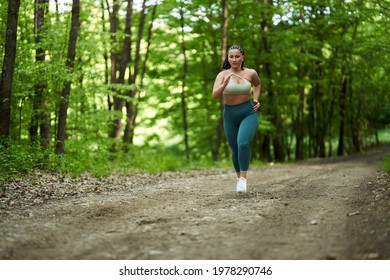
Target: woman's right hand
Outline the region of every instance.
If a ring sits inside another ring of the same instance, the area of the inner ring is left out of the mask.
[[[222,84],[223,84],[225,88],[228,84],[230,79],[233,74],[230,74],[225,76]]]
[[[224,72],[220,72],[217,77],[214,83],[213,92],[213,97],[214,99],[218,99],[222,95],[225,88],[227,86],[232,75],[232,73],[231,73],[227,75],[223,75],[225,74]]]

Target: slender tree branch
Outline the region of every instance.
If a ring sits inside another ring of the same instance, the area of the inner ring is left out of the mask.
[[[386,10],[390,10],[390,8],[383,5],[380,0],[377,0],[378,5],[382,8]]]

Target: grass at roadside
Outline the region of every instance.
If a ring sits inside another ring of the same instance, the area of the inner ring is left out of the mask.
[[[136,173],[149,173],[153,174],[162,172],[183,170],[190,169],[202,169],[231,166],[231,162],[225,159],[215,163],[211,160],[203,159],[186,160],[184,153],[180,153],[175,147],[171,148],[161,147],[145,147],[131,146],[131,148],[117,147],[116,152],[108,149],[111,146],[103,142],[101,146],[85,147],[83,143],[78,144],[72,143],[65,154],[61,155],[57,155],[51,150],[46,150],[24,143],[13,143],[7,146],[0,146],[0,187],[11,178],[17,177],[35,170],[41,170],[56,173],[68,174],[75,177],[83,173],[90,173],[92,176],[99,177],[107,176],[113,173],[121,175]]]
[[[57,155],[51,150],[46,150],[24,143],[13,143],[7,147],[0,145],[0,188],[4,187],[4,185],[9,179],[27,174],[35,170],[41,170],[56,173],[68,174],[75,177],[83,173],[90,173],[92,176],[99,177],[107,176],[113,173],[123,175],[138,173],[149,173],[153,174],[162,172],[173,171],[215,168],[222,167],[232,168],[230,159],[222,159],[216,162],[213,161],[206,156],[202,159],[198,159],[186,160],[184,154],[174,147],[169,148],[163,147],[142,147],[132,146],[128,149],[119,148],[114,152],[109,150],[107,143],[102,143],[102,146],[86,147],[82,143],[68,147],[67,153],[63,155]],[[388,154],[382,162],[383,170],[390,174],[390,154]],[[259,161],[254,161],[251,166],[259,166],[265,164]]]
[[[383,167],[384,171],[388,173],[389,175],[390,173],[390,152],[385,158],[383,162]]]

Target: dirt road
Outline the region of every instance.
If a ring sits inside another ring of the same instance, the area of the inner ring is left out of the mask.
[[[0,259],[206,259],[267,259],[272,260],[287,259],[390,259],[390,177],[381,171],[380,162],[390,147],[382,147],[362,154],[338,159],[314,160],[292,164],[276,164],[250,170],[248,182],[249,192],[243,195],[235,194],[235,177],[231,170],[194,171],[185,173],[170,173],[155,175],[112,176],[104,179],[95,179],[87,176],[75,179],[44,174],[10,182],[8,193],[2,193],[0,213]],[[34,185],[39,191],[29,190],[29,185]]]

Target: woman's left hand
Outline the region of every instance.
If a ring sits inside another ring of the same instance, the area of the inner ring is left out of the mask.
[[[256,100],[253,101],[254,105],[253,109],[254,107],[254,111],[258,111],[260,107],[260,102]]]

